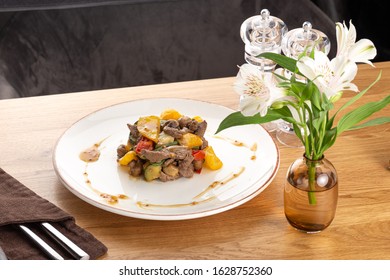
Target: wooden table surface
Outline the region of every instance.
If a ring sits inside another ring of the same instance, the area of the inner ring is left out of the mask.
[[[306,234],[294,230],[285,219],[283,207],[283,189],[287,168],[291,162],[302,155],[302,149],[288,147],[278,144],[281,158],[280,168],[273,182],[258,196],[246,203],[226,212],[198,219],[175,221],[156,221],[139,219],[117,215],[92,206],[74,195],[64,187],[56,176],[52,163],[52,154],[56,141],[68,127],[87,114],[113,104],[136,99],[164,97],[190,98],[217,103],[235,109],[238,105],[238,96],[232,89],[233,77],[217,79],[77,93],[5,100],[0,100],[0,167],[34,191],[74,216],[78,225],[88,230],[108,247],[108,252],[102,259],[390,259],[390,124],[347,132],[341,135],[334,146],[326,153],[326,157],[335,165],[339,175],[339,201],[336,216],[330,227],[318,234]],[[355,81],[361,90],[374,81],[381,69],[382,78],[359,103],[380,99],[390,94],[390,62],[376,64],[376,69],[366,65],[361,66]],[[390,105],[376,116],[390,116]],[[343,99],[337,103],[342,104],[347,100]],[[344,93],[349,96],[354,93]]]

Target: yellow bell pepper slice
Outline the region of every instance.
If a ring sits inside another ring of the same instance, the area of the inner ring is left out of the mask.
[[[202,139],[198,136],[192,133],[186,133],[181,137],[183,138],[178,139],[179,144],[183,146],[190,147],[188,148],[200,147],[203,143]]]
[[[166,109],[161,113],[160,118],[163,120],[168,120],[172,119],[177,120],[182,116],[179,112],[174,109]]]
[[[212,170],[216,170],[220,169],[223,165],[222,161],[221,161],[215,153],[212,147],[210,146],[209,146],[204,149],[205,153],[205,159],[204,166]]]
[[[199,123],[203,121],[203,120],[200,116],[196,116],[192,118],[195,120]]]
[[[135,151],[130,151],[126,153],[123,157],[118,160],[119,164],[123,166],[127,166],[130,162],[137,159],[137,155]]]
[[[156,116],[147,116],[145,117],[140,117],[137,123],[137,128],[140,134],[156,143],[158,142],[158,140],[160,132],[160,118]]]

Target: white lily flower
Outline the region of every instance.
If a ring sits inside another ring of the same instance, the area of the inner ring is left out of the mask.
[[[358,69],[356,64],[342,56],[338,56],[331,60],[321,51],[315,51],[313,59],[309,57],[303,57],[297,62],[297,66],[300,72],[307,78],[312,81],[319,89],[323,93],[329,98],[340,95],[341,92],[345,90],[358,91],[357,86],[351,82],[355,78]]]
[[[277,87],[272,73],[264,73],[254,65],[248,64],[243,64],[238,72],[234,86],[236,92],[241,95],[240,102],[240,110],[244,116],[252,116],[258,113],[262,116],[266,115],[269,107],[277,100],[283,99],[286,95],[286,91],[284,89]]]
[[[362,39],[356,42],[356,31],[355,27],[352,23],[352,21],[349,22],[349,30],[345,23],[336,23],[337,50],[337,56],[345,56],[352,61],[356,63],[360,62],[370,64],[372,67],[373,65],[369,60],[373,59],[376,55],[377,51],[372,41],[368,39]]]

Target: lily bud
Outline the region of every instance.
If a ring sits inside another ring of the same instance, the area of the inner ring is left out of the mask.
[[[280,109],[287,105],[286,102],[282,101],[274,101],[276,102],[272,103],[271,108],[276,109]]]
[[[330,100],[330,102],[334,103],[338,101],[342,97],[343,93],[344,92],[340,91],[335,94],[336,95],[331,96],[329,100]]]

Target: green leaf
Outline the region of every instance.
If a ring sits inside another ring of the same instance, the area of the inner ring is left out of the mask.
[[[352,98],[336,111],[337,112],[333,115],[329,121],[329,125],[333,125],[333,123],[337,114],[348,107],[363,96],[372,86],[378,82],[381,77],[381,73],[383,72],[380,72],[376,80],[365,89],[361,91],[361,92],[357,94]]]
[[[323,111],[331,111],[329,110],[333,109],[334,105],[332,102],[330,102],[326,95],[323,92],[322,96],[322,100],[321,107]]]
[[[259,124],[269,122],[275,120],[279,118],[279,116],[271,116],[268,114],[264,117],[263,118],[258,114],[257,114],[253,116],[245,116],[240,112],[234,112],[226,117],[220,124],[216,132],[214,133],[218,133],[221,131],[234,126],[244,125],[251,124]]]
[[[263,57],[264,58],[269,59],[273,61],[282,67],[294,73],[295,72],[297,71],[296,64],[297,61],[295,59],[287,57],[283,55],[278,54],[269,52],[265,52],[267,53],[263,53],[257,56],[259,58]]]
[[[380,80],[382,71],[381,71],[378,76],[376,80],[365,89],[364,90],[357,94],[347,102],[337,111],[335,115],[339,112],[343,110],[352,104],[359,99],[374,85]]]
[[[296,135],[298,137],[303,144],[304,142],[304,140],[302,135],[300,126],[299,126],[295,124],[293,124],[293,128]]]
[[[297,82],[293,82],[292,84],[291,82],[291,88],[294,93],[298,96],[300,96],[304,90],[306,86],[301,83]]]
[[[284,108],[274,109],[270,108],[267,113],[263,118],[258,114],[251,116],[245,116],[240,112],[235,112],[227,116],[220,124],[216,132],[214,133],[218,133],[221,131],[231,127],[236,126],[251,124],[260,124],[270,122],[278,119],[282,119],[291,122],[296,122],[292,116],[290,110],[286,107],[282,107]]]
[[[286,81],[288,81],[288,84],[290,80],[284,76],[280,75],[276,73],[273,73],[273,75],[274,75],[280,79]],[[279,84],[280,86],[280,83]]]
[[[363,123],[359,125],[354,126],[348,129],[349,130],[354,130],[363,128],[377,125],[381,125],[390,122],[390,117],[381,117],[379,118],[373,119],[364,123]]]
[[[333,126],[334,118],[333,116],[330,120],[329,117],[329,112],[327,112],[327,118],[328,120],[326,126],[326,130],[330,130]]]
[[[289,82],[282,82],[278,83],[278,86],[284,88],[290,88],[290,84],[292,83]]]
[[[379,101],[374,102],[370,102],[363,105],[348,113],[341,118],[337,126],[337,135],[338,135],[347,130],[348,130],[356,125],[370,116],[374,113],[379,111],[384,108],[388,105],[390,104],[390,95]]]
[[[316,133],[319,134],[319,132],[321,128],[321,126],[323,122],[323,118],[320,116],[317,118],[313,119],[311,123],[312,123],[313,128],[314,128]],[[320,114],[321,116],[321,113]]]
[[[313,83],[310,81],[309,80],[307,84],[302,90],[302,99],[305,100],[310,100],[313,93],[313,86],[312,88]]]
[[[312,92],[311,98],[311,102],[314,107],[318,110],[319,110],[323,109],[321,107],[321,94],[317,88],[318,87],[314,87],[316,88],[316,90]]]
[[[322,144],[323,142],[323,146],[319,148],[318,154],[321,155],[335,143],[337,136],[337,130],[334,128],[331,129],[327,131],[326,132]]]

